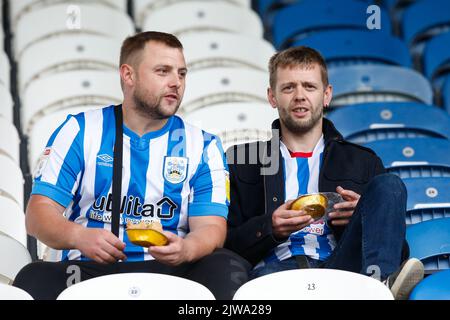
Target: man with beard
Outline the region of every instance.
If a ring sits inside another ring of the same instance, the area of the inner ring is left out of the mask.
[[[73,284],[73,273],[67,270],[79,270],[78,282],[106,274],[130,272],[146,272],[161,273],[183,277],[202,283],[211,290],[217,299],[231,299],[238,287],[246,280],[248,263],[233,252],[222,248],[225,238],[229,199],[227,192],[228,174],[221,143],[218,138],[188,124],[176,115],[184,93],[187,70],[182,45],[174,35],[157,32],[143,32],[130,37],[123,42],[120,59],[120,79],[124,97],[122,104],[68,116],[65,122],[53,133],[43,154],[42,161],[35,175],[33,188],[26,212],[27,232],[51,248],[50,255],[52,262],[35,262],[24,267],[15,278],[14,285],[27,291],[36,299],[54,299],[69,285]],[[125,230],[127,223],[134,224],[142,222],[159,222],[168,241],[166,245],[144,247],[131,243]],[[112,179],[117,170],[122,179]]]
[[[405,240],[406,189],[399,177],[386,173],[381,161],[372,150],[345,141],[330,121],[323,117],[323,109],[328,107],[332,98],[332,87],[328,82],[327,68],[321,55],[313,49],[306,47],[295,47],[275,54],[269,62],[270,84],[268,91],[268,99],[272,107],[278,109],[279,117],[272,125],[273,135],[270,141],[245,144],[230,148],[227,152],[227,160],[230,168],[231,198],[226,247],[240,254],[254,266],[249,275],[251,279],[279,271],[309,267],[338,269],[377,276],[388,285],[396,299],[406,299],[410,291],[423,278],[423,266],[418,259],[408,259],[408,247]],[[327,218],[315,220],[306,211],[290,209],[293,201],[300,196],[320,192],[336,192],[344,200],[335,204]]]

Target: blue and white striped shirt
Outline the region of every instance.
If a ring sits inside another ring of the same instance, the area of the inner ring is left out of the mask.
[[[336,245],[336,241],[330,229],[323,220],[319,220],[299,231],[292,233],[286,241],[272,250],[265,259],[255,266],[256,269],[263,266],[267,263],[275,261],[282,261],[291,257],[299,255],[305,255],[318,260],[324,261],[329,257]],[[291,153],[284,144],[280,141],[280,148],[283,161],[285,188],[285,201],[295,199],[300,195],[319,192],[318,185],[319,173],[322,162],[324,147],[323,135],[319,140],[312,153],[306,154],[299,154]]]
[[[136,222],[143,219],[151,220],[159,219],[165,231],[170,231],[183,238],[189,231],[188,217],[197,216],[221,216],[227,219],[229,199],[227,188],[228,172],[220,139],[184,122],[177,116],[172,116],[161,130],[139,136],[124,125],[121,218],[119,238],[126,243],[125,252],[128,261],[139,261],[153,259],[146,249],[129,242],[124,226],[129,221]],[[63,214],[69,220],[87,227],[111,230],[113,151],[115,136],[115,122],[113,106],[69,116],[50,138],[35,176],[32,193],[47,196],[67,208]],[[77,250],[54,251],[50,254],[53,261],[70,260],[88,260]]]

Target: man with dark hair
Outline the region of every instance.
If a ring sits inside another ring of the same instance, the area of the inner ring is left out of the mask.
[[[107,107],[70,116],[51,136],[35,175],[32,193],[26,212],[27,231],[52,249],[49,255],[54,262],[36,262],[24,267],[15,278],[14,285],[27,291],[36,299],[54,299],[68,286],[69,267],[77,266],[81,272],[81,281],[107,274],[130,272],[154,272],[184,277],[198,282],[209,288],[217,299],[231,299],[239,286],[246,281],[248,264],[244,259],[222,247],[225,240],[229,198],[227,192],[228,174],[220,139],[190,125],[175,115],[180,105],[184,93],[187,70],[181,44],[175,36],[158,32],[144,32],[128,38],[123,43],[120,60],[120,75],[124,98],[122,105]],[[125,229],[126,224],[162,225],[163,232],[168,245],[143,247],[130,242]],[[113,180],[113,175],[117,173],[123,178]]]
[[[319,53],[309,47],[295,47],[275,54],[269,62],[270,84],[268,91],[268,99],[272,107],[278,109],[279,119],[273,122],[273,136],[270,141],[246,144],[233,147],[227,151],[227,159],[230,169],[231,199],[226,247],[238,253],[254,265],[249,278],[254,278],[279,271],[308,267],[340,269],[370,275],[375,272],[383,281],[387,282],[396,299],[406,299],[413,287],[423,276],[423,266],[418,259],[407,259],[408,249],[405,239],[406,190],[402,181],[396,176],[386,173],[381,161],[372,150],[345,141],[330,121],[323,117],[323,110],[331,103],[332,89],[328,82],[327,70],[324,60]],[[320,192],[336,192],[344,200],[335,204],[327,219],[315,220],[307,211],[291,209],[292,202],[300,196]],[[249,160],[255,158],[252,151],[261,155],[253,165]]]

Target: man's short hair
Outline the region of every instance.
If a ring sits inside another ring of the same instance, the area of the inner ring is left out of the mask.
[[[148,41],[153,41],[165,44],[169,47],[174,48],[183,49],[182,45],[178,38],[171,34],[161,32],[151,31],[144,32],[138,33],[125,39],[122,45],[120,55],[120,65],[125,64],[129,64],[135,67],[140,63],[139,59],[145,46]]]
[[[328,76],[327,67],[324,59],[321,54],[317,51],[311,48],[304,46],[297,46],[299,47],[294,47],[281,51],[277,53],[272,56],[269,62],[270,84],[271,89],[275,90],[277,80],[276,75],[278,68],[282,68],[298,66],[309,68],[308,67],[315,63],[319,65],[321,73],[322,81],[325,89],[328,85]]]

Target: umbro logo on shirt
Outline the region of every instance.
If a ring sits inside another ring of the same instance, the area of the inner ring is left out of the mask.
[[[101,166],[112,167],[113,167],[113,165],[112,163],[114,159],[110,155],[106,154],[101,154],[96,157],[102,161],[98,161],[97,164]]]

